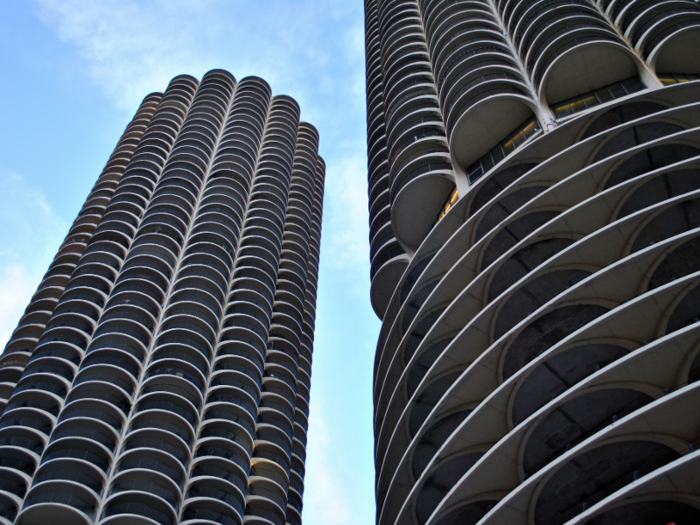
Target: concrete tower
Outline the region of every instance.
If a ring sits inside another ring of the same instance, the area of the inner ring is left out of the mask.
[[[692,525],[700,523],[700,191],[700,6],[696,0],[366,0],[367,106],[372,305],[383,323],[376,354],[374,385],[377,524],[385,525]]]
[[[238,82],[227,71],[213,70],[200,81],[187,75],[174,78],[164,93],[146,97],[94,187],[0,359],[0,524],[207,525],[300,525],[325,164],[318,154],[318,132],[310,125],[299,121],[298,103],[286,96],[273,96],[264,80],[249,77]]]

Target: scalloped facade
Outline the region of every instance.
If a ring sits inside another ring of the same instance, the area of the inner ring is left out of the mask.
[[[378,525],[688,525],[700,523],[700,271],[700,4],[691,0],[366,0],[368,151],[373,307],[383,323],[374,364],[374,410],[377,521]]]
[[[288,96],[273,96],[265,80],[251,77],[238,81],[227,71],[212,70],[199,80],[185,75],[174,78],[164,93],[148,95],[125,131],[0,358],[0,524],[128,525],[301,525],[301,516],[325,169],[318,151],[319,136],[314,127],[299,120],[299,106]]]

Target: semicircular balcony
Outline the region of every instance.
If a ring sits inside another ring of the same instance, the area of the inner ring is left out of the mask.
[[[453,160],[457,167],[468,176],[471,183],[521,145],[541,127],[534,101],[521,83],[514,81],[496,80],[475,86],[471,100],[466,100],[463,108],[454,109],[454,123],[450,135],[450,149]],[[463,98],[468,96],[468,91]]]
[[[114,525],[136,524],[141,525],[174,525],[177,521],[177,515],[173,508],[165,501],[151,493],[137,490],[114,494],[107,501],[103,510],[100,523]]]
[[[467,2],[451,2],[447,1],[437,2],[430,2],[431,5],[422,7],[423,11],[425,30],[427,39],[430,45],[431,53],[435,54],[435,46],[447,36],[461,34],[463,29],[480,29],[497,27],[496,21],[488,5],[478,0]]]
[[[65,421],[80,419],[81,420],[85,419],[101,421],[107,424],[118,432],[121,432],[125,422],[125,417],[124,413],[108,403],[102,400],[81,399],[67,403],[61,412],[58,422],[59,424]]]
[[[171,348],[158,349],[153,362],[145,373],[141,394],[157,392],[167,392],[182,397],[196,407],[202,407],[205,384],[204,374],[206,370],[205,364],[201,362],[201,356],[196,356],[195,351],[189,348],[181,349],[175,347]]]
[[[200,481],[207,481],[211,482],[215,480],[233,490],[234,487],[240,490],[242,496],[245,493],[246,487],[247,472],[237,463],[212,456],[206,457],[197,458],[193,463],[190,480],[191,486]]]
[[[399,242],[411,251],[415,250],[431,228],[446,198],[454,187],[452,167],[440,130],[428,131],[429,135],[425,137],[415,136],[408,140],[409,145],[405,147],[392,163],[391,172],[392,183],[391,187],[392,205],[391,212],[393,229]]]
[[[408,265],[410,259],[403,249],[395,239],[392,231],[391,238],[385,245],[383,249],[379,250],[372,262],[371,273],[371,286],[370,295],[372,306],[376,314],[382,319],[396,286]]]
[[[446,109],[445,116],[447,135],[451,136],[457,132],[456,128],[468,125],[460,122],[473,106],[484,100],[497,95],[509,94],[521,97],[527,102],[531,101],[528,89],[518,72],[503,67],[493,68],[485,68],[477,70],[473,75],[466,75],[450,86],[450,91],[446,93],[445,100]],[[497,120],[501,115],[494,115],[493,119]],[[520,122],[526,119],[521,118]],[[501,127],[505,128],[506,124]]]
[[[206,422],[212,420],[218,420],[227,421],[238,425],[252,436],[254,432],[255,420],[248,411],[236,405],[228,405],[225,403],[216,404],[206,407],[202,421]]]
[[[519,52],[530,69],[534,66],[541,55],[546,52],[550,44],[564,35],[589,29],[612,30],[609,24],[602,18],[595,7],[579,4],[564,5],[550,11],[545,11],[533,19],[523,23],[516,38],[519,44]]]
[[[545,380],[540,371],[540,374],[539,379],[533,379],[534,382],[528,387],[525,385],[520,386],[523,382],[512,382],[508,383],[522,389],[522,394],[524,394],[515,400],[522,398],[522,401],[517,401],[514,406],[514,410],[522,410],[517,407],[524,407],[523,403],[528,404],[526,403],[535,402],[534,408],[526,409],[525,416],[521,414],[513,415],[513,420],[508,425],[512,427],[516,427],[518,422],[521,417],[527,417],[527,413],[531,413],[539,406],[555,399],[555,398],[562,390],[567,388],[571,380],[575,382],[580,380],[581,377],[585,377],[585,373],[577,379],[573,378],[573,376],[566,380],[566,384],[559,382],[561,378],[549,380]],[[592,364],[583,366],[583,370],[590,370],[590,373],[596,372],[603,367],[607,365],[609,361],[605,361],[605,358],[610,358],[611,355],[609,351],[604,348],[599,348],[594,345],[591,348],[591,352],[584,352],[582,348],[577,348],[574,353],[569,353],[567,359],[571,358],[572,355],[587,359],[590,357]],[[662,281],[654,283],[654,278],[652,278],[652,284],[649,286],[658,286],[662,283],[670,279],[673,280],[673,278],[680,270],[676,269],[673,274],[667,274],[669,268],[665,268],[663,263],[658,268],[656,272],[659,276],[663,276]],[[631,310],[628,315],[639,315],[635,312],[641,308],[645,308],[644,303],[640,303],[642,304],[625,306],[618,316],[625,316],[624,309]],[[481,405],[478,410],[473,413],[475,414],[468,416],[473,419],[477,414],[481,413],[485,414],[489,412],[491,405],[497,402],[495,397],[489,406],[485,405]],[[589,330],[607,330],[610,326],[610,321],[600,322],[598,326],[592,325]],[[659,262],[656,254],[652,252],[644,256],[649,263],[656,264]],[[676,329],[670,326],[672,325],[676,327],[685,325],[685,321],[683,321],[679,324],[671,319],[677,316],[673,314],[670,321],[668,330],[672,331]],[[667,301],[671,301],[675,294],[674,290],[665,291],[665,296],[668,297],[661,302],[666,301],[664,304],[672,304]],[[536,394],[531,388],[536,384],[542,387],[547,391],[544,393]],[[628,401],[624,401],[624,395],[621,402],[621,410],[623,410],[617,417],[621,417],[624,415],[624,409],[629,405]],[[645,341],[644,344],[636,343],[636,346],[640,347],[639,352],[644,353],[647,351]],[[578,344],[580,347],[580,343],[576,341],[586,340],[586,337],[578,336],[573,342],[574,347]],[[683,356],[679,356],[677,364],[668,366],[676,367],[685,361]],[[629,352],[629,350],[622,349],[622,353],[618,352],[614,355],[622,356]],[[587,405],[590,407],[596,407],[594,406],[604,407],[606,403],[596,403],[592,405]],[[665,344],[675,344],[673,338],[667,338]],[[449,457],[450,451],[441,452],[441,457]],[[665,243],[676,247],[677,250],[679,245],[678,241],[674,241],[673,243]],[[655,246],[654,250],[663,250],[664,248],[663,244]],[[507,389],[504,393],[504,398],[512,398]],[[626,326],[624,322],[620,323],[613,323],[621,328]],[[475,423],[477,427],[486,430],[482,423]],[[657,299],[650,298],[651,301],[658,301],[662,295],[657,294]],[[663,387],[659,388],[657,387],[656,392],[663,394]],[[483,438],[478,436],[473,436],[478,443]],[[459,441],[459,447],[465,446],[463,441]],[[562,353],[559,359],[564,359],[566,354]],[[554,365],[554,361],[551,361],[549,366],[560,366],[558,365]],[[669,375],[669,377],[676,378],[676,373]],[[631,262],[627,266],[634,266],[635,262]],[[596,424],[593,422],[591,428],[596,428]],[[607,380],[602,380],[600,384],[605,384]],[[552,393],[551,386],[555,388],[553,395]],[[540,367],[541,372],[544,371],[544,367]],[[610,395],[606,395],[607,399],[610,400]],[[693,237],[697,237],[697,232],[695,232]],[[669,256],[673,256],[674,251],[669,254]],[[685,241],[683,241],[679,244],[682,246]],[[678,286],[682,287],[683,286],[680,282]],[[659,315],[658,311],[657,313],[650,315]],[[686,312],[680,315],[688,315]],[[640,338],[646,335],[640,334]],[[614,339],[614,336],[610,335],[608,336]],[[687,365],[681,365],[688,369]],[[542,443],[539,440],[534,443]],[[570,373],[575,369],[570,369]],[[518,431],[521,429],[518,425]],[[612,279],[617,278],[611,276]],[[675,311],[679,311],[677,307]],[[697,324],[693,326],[697,328]],[[612,357],[613,361],[616,357]],[[653,361],[653,357],[649,359]],[[654,374],[657,369],[654,369]],[[640,259],[641,255],[637,258]],[[691,320],[691,325],[693,324]],[[528,399],[531,401],[526,401]],[[501,457],[506,457],[502,455]]]
[[[195,440],[194,430],[188,425],[183,417],[173,412],[142,412],[134,416],[128,431],[133,432],[142,429],[150,429],[155,428],[172,433],[190,446]],[[140,467],[134,462],[135,466],[127,468],[148,468],[146,467]],[[171,475],[166,473],[167,478]]]
[[[146,412],[146,411],[155,413],[162,412],[172,412],[180,416],[189,423],[192,428],[196,428],[199,418],[198,406],[197,408],[188,400],[183,397],[172,392],[160,391],[156,391],[139,397],[138,403],[134,409],[134,413]]]
[[[618,188],[614,190],[617,191],[619,196],[625,195],[630,197],[629,206],[620,206],[615,209],[620,210],[625,209],[624,216],[630,218],[634,217],[634,212],[640,210],[639,206],[643,206],[646,205],[640,202],[633,206],[631,201],[635,201],[642,198],[640,193],[633,199],[631,198],[632,192],[627,193],[630,190],[625,190],[623,185],[621,187],[622,180],[626,180],[625,184],[634,184],[635,178],[626,178],[629,177],[634,177],[639,175],[639,172],[634,172],[634,175],[628,171],[628,167],[624,167],[630,163],[621,162],[619,156],[617,162],[615,159],[615,155],[621,154],[616,150],[609,150],[609,148],[600,148],[598,151],[598,155],[595,159],[608,159],[607,168],[605,164],[596,164],[597,168],[600,172],[599,176],[604,177],[610,177],[612,172],[619,173],[622,179],[616,178],[618,176],[613,176],[609,179],[612,181],[609,186],[606,186],[608,192],[613,190],[613,188]],[[663,141],[670,142],[678,142],[682,136],[686,136],[691,137],[690,132],[686,132],[677,126],[672,129],[666,124],[661,125],[655,124],[652,126],[650,125],[649,129],[638,129],[637,131],[640,133],[645,134],[649,133],[652,129],[657,131],[657,135],[651,135],[645,138],[641,138],[635,143],[639,145],[639,152],[644,151],[645,148],[649,149],[649,146],[643,146],[646,141],[653,142],[659,139],[658,131],[665,127],[669,129],[665,132],[661,132],[661,136],[668,135],[670,129],[670,134],[668,139],[662,138]],[[675,160],[682,160],[689,163],[692,163],[694,159],[693,157],[698,155],[688,154],[682,154],[681,150],[672,150],[675,152],[671,154],[671,149],[669,149],[667,153],[673,159],[674,156],[679,157]],[[660,239],[669,237],[667,236],[675,234],[671,232],[661,237],[654,237],[651,242],[655,249],[659,249],[660,250],[664,249],[664,245],[660,243]],[[657,165],[652,166],[650,165],[649,169],[652,172],[647,176],[650,180],[652,176],[658,176],[658,172],[654,173],[654,170],[660,169],[669,164],[666,161],[666,164],[662,163]],[[634,245],[638,247],[633,249],[638,250],[636,251],[643,249],[649,245],[649,241],[641,240],[638,242],[635,241]],[[676,316],[672,314],[670,318],[686,316],[682,319],[686,319],[689,315],[692,322],[693,317],[693,313],[686,313]],[[683,321],[679,319],[675,326],[680,327],[684,326],[688,322],[687,320]],[[659,219],[653,223],[657,226],[651,226],[651,222],[649,227],[652,229],[657,228],[660,223],[661,219]],[[649,253],[649,257],[650,257],[654,260],[658,260],[658,257],[653,253]],[[437,370],[432,372],[436,378],[441,372]],[[443,392],[444,394],[444,389],[442,392],[435,392],[435,393],[439,399]],[[654,145],[651,149],[654,156],[657,152]],[[498,440],[498,438],[491,440],[489,439],[485,441],[494,442]],[[638,220],[644,221],[644,217],[637,217],[637,221]],[[493,506],[494,501],[490,501],[487,506],[489,505]],[[627,153],[626,156],[631,158],[632,153]],[[612,133],[610,138],[615,136],[618,133]],[[423,516],[427,519],[430,514],[429,511],[428,514]],[[460,398],[467,398],[470,396],[465,396],[461,395]],[[550,399],[550,395],[546,395],[547,401]],[[639,188],[640,192],[642,186],[640,182]],[[649,323],[651,325],[656,327],[655,323]],[[552,278],[547,282],[554,282]],[[595,154],[596,148],[591,151]],[[684,111],[687,113],[688,112],[687,107]],[[565,190],[559,190],[561,194]],[[683,286],[680,282],[677,286]],[[625,326],[625,323],[621,323],[621,326]],[[460,446],[462,446],[464,442],[460,442]],[[616,141],[611,141],[610,144],[614,143]],[[641,235],[646,239],[645,234]],[[682,141],[686,142],[686,139],[682,139]],[[660,161],[660,156],[656,161]],[[446,521],[445,523],[450,523],[450,521]],[[671,159],[669,162],[674,162]],[[446,399],[450,396],[446,396],[445,399]],[[493,522],[498,524],[498,521]],[[597,216],[600,214],[593,214]],[[692,118],[691,116],[686,118]],[[660,197],[662,199],[666,197]],[[601,200],[597,202],[603,202]],[[601,242],[605,243],[601,239]],[[493,260],[489,258],[489,261]],[[484,264],[490,264],[490,262]],[[638,128],[640,126],[635,126]],[[586,158],[588,158],[585,153]],[[648,201],[646,204],[648,206]],[[389,470],[389,475],[391,472]],[[644,173],[644,170],[641,171]],[[627,175],[622,174],[626,173]],[[634,146],[632,149],[634,150]],[[624,154],[622,157],[624,158]],[[670,211],[667,213],[671,213]],[[650,233],[647,235],[651,235]],[[455,407],[451,407],[454,409]]]
[[[123,388],[129,388],[129,384],[122,381],[122,385],[117,386],[120,382],[118,378],[114,377],[114,385],[98,381],[88,381],[72,388],[66,402],[68,403],[82,399],[103,400],[111,404],[126,414],[129,410],[131,406],[131,396],[125,392]]]
[[[663,19],[656,25],[650,28],[644,38],[638,43],[638,49],[642,47],[642,53],[650,67],[660,76],[669,74],[696,75],[700,74],[700,68],[692,52],[700,46],[700,9],[697,5],[689,6],[689,12],[682,12],[667,20]]]
[[[183,504],[184,511],[181,523],[197,523],[201,520],[207,519],[221,523],[239,524],[245,508],[245,488],[217,478],[205,478],[194,481],[188,489]]]
[[[610,30],[595,28],[584,28],[560,36],[550,43],[542,53],[533,67],[534,75],[537,82],[540,99],[543,104],[552,105],[582,93],[586,93],[632,77],[646,77],[646,72],[639,58],[625,45],[618,41],[618,37]]]
[[[119,460],[115,470],[116,480],[126,472],[130,471],[135,473],[139,473],[144,471],[158,473],[164,477],[172,480],[176,485],[180,486],[185,478],[186,471],[181,462],[167,452],[157,449],[136,447],[129,450],[124,450],[120,452]]]
[[[181,498],[180,487],[171,479],[156,471],[148,471],[143,470],[127,470],[117,474],[112,482],[108,497],[122,493],[146,493],[154,495],[161,499],[166,501],[176,512],[179,507],[179,503]]]
[[[33,488],[27,496],[22,511],[17,517],[15,523],[27,525],[36,525],[56,520],[69,525],[88,525],[93,523],[96,508],[98,504],[98,498],[94,493],[78,484],[66,481],[44,482]]]
[[[117,435],[115,429],[106,424],[102,421],[92,418],[71,418],[60,422],[56,427],[52,435],[52,440],[61,439],[65,437],[84,437],[95,441],[103,445],[109,450],[113,450],[117,441]],[[100,490],[96,489],[97,493]]]
[[[514,62],[512,53],[500,30],[496,27],[489,27],[481,29],[465,30],[457,34],[453,39],[448,41],[438,49],[439,53],[435,59],[435,68],[438,91],[442,94],[444,90],[444,80],[456,69],[463,70],[471,64],[485,62],[491,60],[498,64],[498,55],[503,55],[505,59]]]
[[[145,428],[138,430],[130,430],[126,436],[122,445],[121,453],[136,449],[151,449],[166,453],[173,457],[186,468],[191,460],[189,446],[189,444],[185,442],[178,436],[164,429],[149,429]]]
[[[77,369],[74,363],[69,362],[64,359],[46,354],[42,354],[33,358],[25,370],[25,376],[33,375],[35,373],[40,373],[51,374],[62,377],[67,381],[72,382],[76,373]]]

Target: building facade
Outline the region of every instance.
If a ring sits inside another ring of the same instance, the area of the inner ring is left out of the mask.
[[[700,5],[694,0],[365,0],[371,303],[383,322],[375,360],[374,405],[377,523],[383,525],[686,525],[700,523],[700,229]]]
[[[292,98],[272,95],[267,82],[253,76],[237,82],[229,72],[214,69],[199,80],[186,75],[174,78],[164,93],[147,96],[124,133],[0,358],[0,524],[145,524],[300,525],[325,168],[318,151],[318,132],[300,119],[300,108]]]

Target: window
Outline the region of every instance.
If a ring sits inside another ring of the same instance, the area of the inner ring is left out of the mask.
[[[436,223],[440,221],[457,201],[459,197],[458,189],[455,187],[448,198],[436,221]]]
[[[561,119],[570,115],[625,96],[642,90],[646,88],[639,78],[634,77],[601,88],[566,100],[552,106],[552,109],[557,119]]]
[[[681,74],[663,73],[659,73],[658,76],[659,79],[665,86],[692,81],[700,80],[700,75],[694,74]]]
[[[533,115],[532,117],[519,126],[505,137],[502,141],[470,166],[467,171],[469,183],[473,184],[484,174],[527,141],[531,137],[542,129],[537,118]]]

